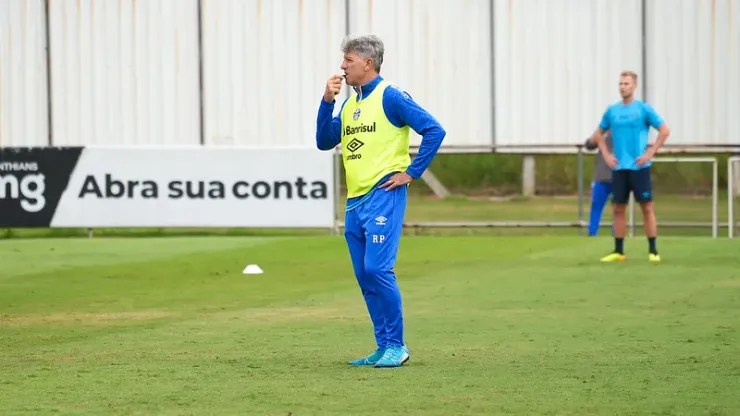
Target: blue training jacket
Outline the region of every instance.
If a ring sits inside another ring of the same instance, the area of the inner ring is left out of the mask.
[[[409,94],[392,86],[384,90],[382,104],[387,118],[395,126],[400,128],[407,125],[423,138],[418,152],[406,171],[415,181],[419,179],[437,153],[447,133],[435,118],[413,100]],[[318,111],[316,141],[319,150],[330,150],[341,143],[341,111],[348,100],[344,101],[337,116],[332,117],[335,105],[335,101],[328,103],[322,97]],[[358,100],[371,94],[382,79],[380,75],[364,86],[355,89]],[[352,198],[347,201],[347,210],[351,210],[358,205],[376,189],[378,185],[386,180],[390,174],[377,183],[374,188],[365,195]]]

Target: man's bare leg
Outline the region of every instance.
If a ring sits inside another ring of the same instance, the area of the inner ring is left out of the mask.
[[[613,214],[614,234],[615,238],[623,239],[626,234],[626,204],[614,204],[613,209]]]
[[[654,210],[653,201],[641,203],[640,202],[640,206],[642,211],[644,223],[644,231],[649,243],[649,252],[652,254],[658,254],[656,246],[657,230],[657,223]]]
[[[614,204],[613,211],[614,236],[615,238],[615,252],[622,254],[624,254],[624,248],[623,244],[626,233],[626,204]]]
[[[624,254],[624,238],[626,231],[626,204],[613,203],[613,223],[615,247],[611,253],[601,258],[601,262],[614,262],[627,260]]]
[[[612,187],[613,230],[614,244],[614,250],[607,255],[601,258],[601,262],[615,262],[627,260],[624,254],[624,240],[626,232],[626,210],[631,190],[629,171],[621,171],[617,170],[612,172]]]

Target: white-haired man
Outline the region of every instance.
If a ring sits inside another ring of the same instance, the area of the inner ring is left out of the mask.
[[[408,93],[384,80],[379,74],[383,62],[384,44],[375,34],[346,37],[342,42],[344,81],[353,88],[352,96],[345,100],[338,115],[332,118],[336,96],[341,90],[342,76],[336,74],[328,79],[318,112],[316,140],[319,150],[330,150],[341,144],[343,162],[346,174],[347,202],[345,217],[345,235],[354,271],[370,315],[374,330],[377,349],[367,357],[351,361],[351,365],[383,367],[401,367],[410,357],[404,338],[404,322],[401,296],[394,269],[405,216],[408,184],[420,177],[436,154],[446,133],[437,120],[414,101]],[[422,135],[422,142],[418,153],[412,163],[409,152],[409,128]]]

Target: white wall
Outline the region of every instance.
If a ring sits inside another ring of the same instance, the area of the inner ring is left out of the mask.
[[[663,0],[650,0],[647,12],[651,23],[648,27],[647,40],[648,49],[647,98],[661,114],[672,128],[671,144],[740,144],[740,0],[689,1]]]
[[[624,70],[640,71],[642,63],[641,36],[641,0],[602,1],[584,0],[535,0],[523,1],[495,0],[495,16],[496,144],[505,146],[526,145],[582,143],[596,128],[606,107],[618,98],[619,73]]]
[[[339,73],[341,61],[340,42],[345,33],[345,19],[344,0],[309,1],[291,0],[203,0],[203,45],[205,143],[212,144],[315,146],[316,115],[326,81],[334,73]]]
[[[525,146],[581,143],[595,128],[606,106],[618,99],[618,74],[625,69],[636,70],[647,89],[646,97],[673,127],[672,144],[740,144],[740,0],[647,0],[647,62],[642,65],[642,0],[350,0],[349,10],[345,10],[346,0],[50,0],[52,136],[54,145],[87,144],[200,144],[202,134],[205,144],[314,146],[316,112],[327,77],[340,71],[342,38],[348,32],[376,32],[384,39],[387,51],[381,75],[402,87],[442,122],[448,133],[447,146],[479,147],[488,145]],[[0,144],[42,145],[48,142],[45,0],[0,0]]]
[[[444,143],[448,146],[475,146],[492,144],[492,117],[491,40],[490,25],[491,1],[485,0],[352,0],[350,8],[350,32],[376,32],[384,41],[386,51],[381,75],[407,91],[421,105],[433,114],[447,130],[448,135]],[[412,135],[412,144],[419,144],[419,136]]]
[[[45,11],[44,0],[0,0],[0,146],[42,146],[47,144],[49,138],[47,79]]]
[[[77,0],[55,0],[50,2],[50,12],[53,144],[59,145],[102,144],[200,144],[200,112],[197,0],[131,0],[109,1]]]

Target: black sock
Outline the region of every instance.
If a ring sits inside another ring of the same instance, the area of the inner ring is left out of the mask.
[[[656,238],[658,237],[648,237],[649,247],[649,252],[652,254],[657,254],[656,242]]]
[[[615,238],[615,252],[620,254],[624,254],[623,242],[623,238]]]

